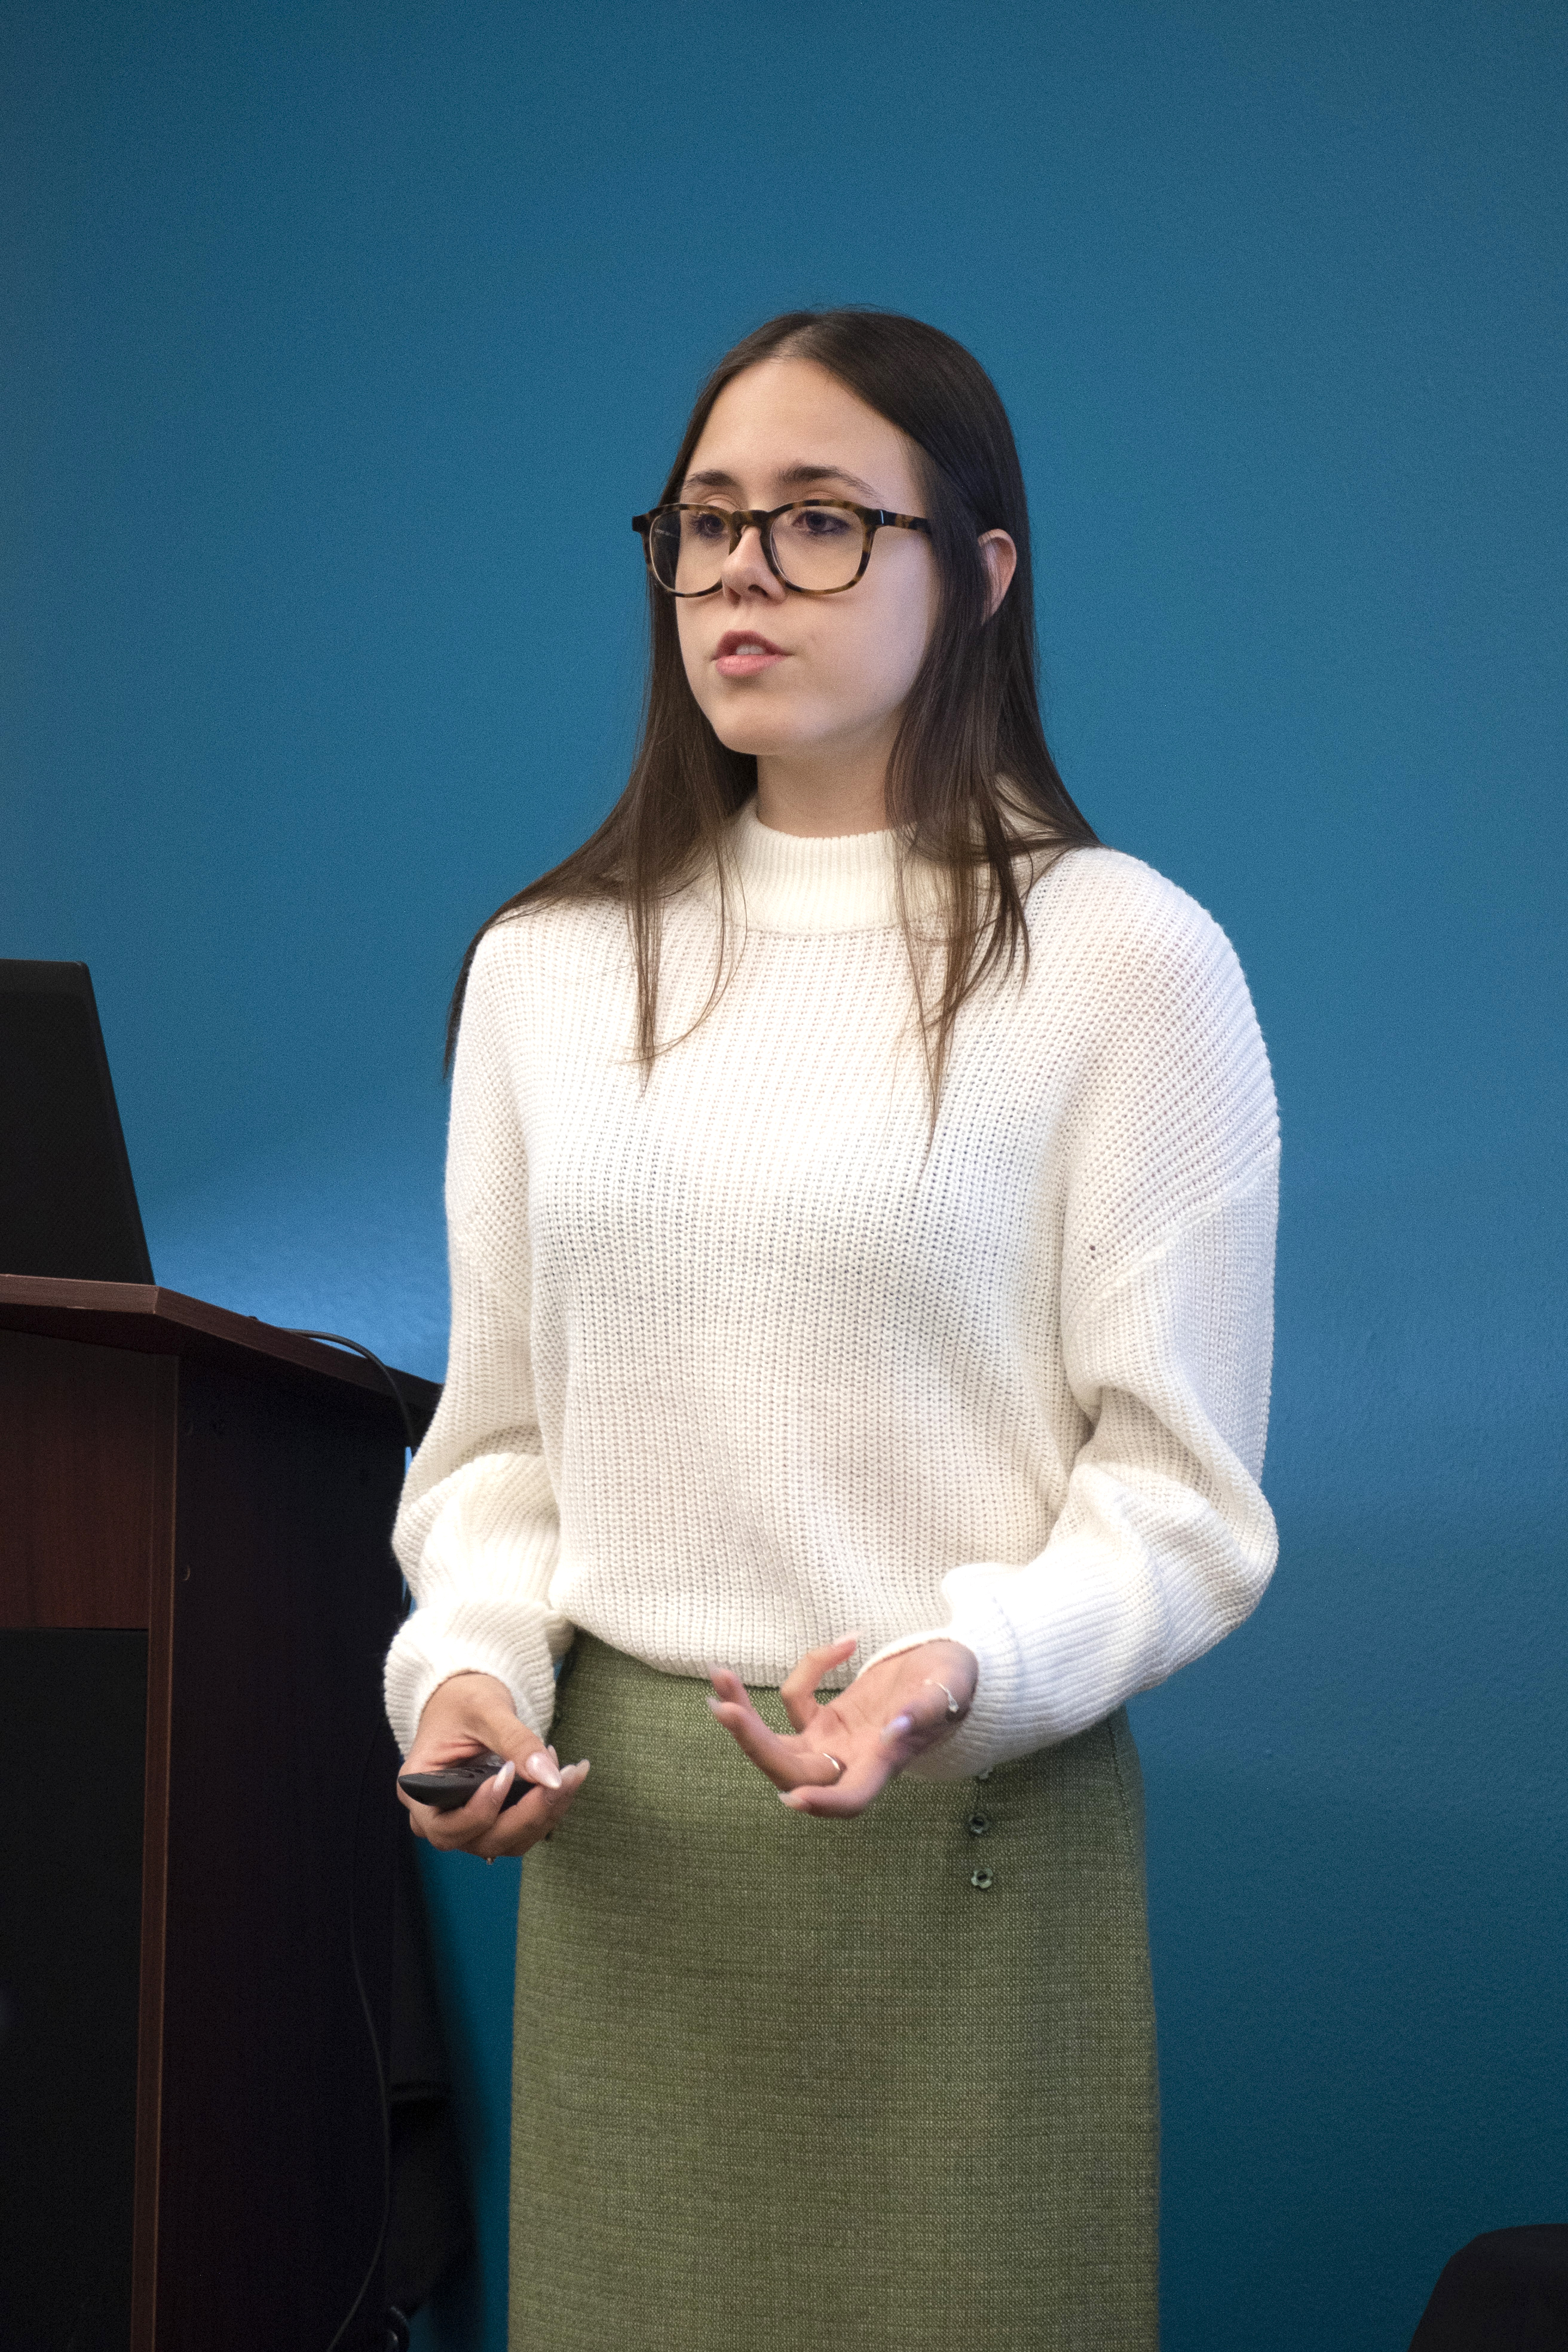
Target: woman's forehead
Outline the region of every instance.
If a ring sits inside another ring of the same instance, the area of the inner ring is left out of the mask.
[[[763,479],[784,498],[816,488],[873,503],[907,500],[916,488],[912,455],[904,435],[816,362],[798,358],[768,360],[742,372],[719,394],[694,450],[683,486],[700,488],[756,488]]]

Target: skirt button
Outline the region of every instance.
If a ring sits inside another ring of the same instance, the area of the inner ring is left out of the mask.
[[[972,1873],[970,1884],[976,1889],[983,1891],[990,1888],[993,1883],[993,1874],[987,1869],[980,1868]]]

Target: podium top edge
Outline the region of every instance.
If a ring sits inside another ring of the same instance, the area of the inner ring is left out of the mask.
[[[0,1273],[0,1328],[160,1354],[220,1356],[240,1370],[247,1357],[331,1381],[369,1393],[395,1412],[396,1407],[376,1369],[356,1355],[154,1284],[144,1285]],[[389,1366],[419,1433],[426,1427],[441,1394],[437,1384]]]

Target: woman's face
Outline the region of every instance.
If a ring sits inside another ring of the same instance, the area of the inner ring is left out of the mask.
[[[677,600],[679,639],[687,675],[698,702],[725,746],[782,768],[857,767],[889,751],[936,615],[938,580],[932,550],[924,533],[888,527],[877,532],[866,573],[851,589],[823,597],[790,592],[770,570],[756,531],[749,530],[724,566],[720,587],[708,597]],[[798,357],[760,362],[731,381],[714,404],[678,495],[682,501],[764,510],[805,499],[837,499],[908,514],[924,511],[913,450],[906,437],[816,362]]]

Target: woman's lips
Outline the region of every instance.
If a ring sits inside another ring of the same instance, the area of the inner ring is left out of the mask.
[[[721,676],[736,678],[752,676],[773,666],[787,656],[761,634],[733,630],[721,637],[716,652],[714,666]]]

